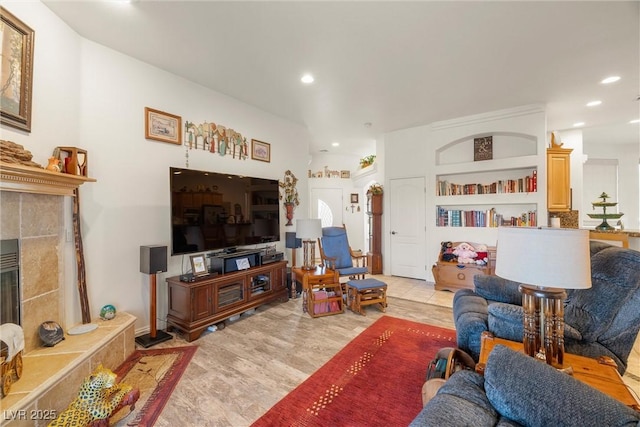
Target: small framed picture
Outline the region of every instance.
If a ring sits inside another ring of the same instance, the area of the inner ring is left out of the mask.
[[[208,273],[204,255],[194,255],[190,256],[190,260],[192,268],[192,272],[194,276],[200,276],[207,275]]]
[[[350,171],[348,170],[342,170],[340,174],[341,178],[350,178]]]
[[[359,196],[357,193],[351,193],[350,196],[350,202],[353,204],[358,204]]]
[[[252,138],[251,155],[252,159],[266,162],[270,162],[270,144],[268,143],[253,139]]]
[[[492,136],[488,136],[486,137],[474,138],[474,161],[490,160],[493,158],[492,143]]]
[[[147,107],[145,107],[145,138],[148,139],[180,145],[182,144],[182,121],[181,117]]]

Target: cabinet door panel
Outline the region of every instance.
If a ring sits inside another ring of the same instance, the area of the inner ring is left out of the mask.
[[[193,299],[192,304],[193,316],[193,320],[198,320],[204,318],[208,316],[212,313],[212,288],[210,284],[205,286],[201,286],[193,289],[192,292]]]

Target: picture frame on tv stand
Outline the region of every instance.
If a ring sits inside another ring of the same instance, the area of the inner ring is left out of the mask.
[[[190,256],[190,260],[192,268],[192,274],[196,277],[207,275],[208,271],[205,259],[205,255],[201,254],[199,255],[194,255]]]

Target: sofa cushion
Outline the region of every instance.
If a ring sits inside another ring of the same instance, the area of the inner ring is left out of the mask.
[[[517,305],[521,305],[522,295],[519,290],[520,283],[504,279],[494,275],[476,275],[473,280],[476,293],[489,301],[493,301]]]
[[[562,372],[542,362],[501,345],[496,345],[489,357],[486,365],[484,386],[488,400],[502,416],[531,427],[562,426],[640,426],[640,414],[614,399]]]
[[[502,303],[491,303],[488,308],[488,330],[498,337],[518,342],[522,342],[523,336],[523,310],[521,306]]]

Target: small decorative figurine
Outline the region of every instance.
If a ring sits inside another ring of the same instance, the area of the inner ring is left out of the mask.
[[[104,306],[103,306],[100,311],[100,318],[104,320],[110,320],[116,317],[116,309],[113,305],[109,304],[108,304]]]
[[[108,425],[108,419],[122,408],[129,405],[132,411],[140,395],[139,389],[126,384],[116,382],[116,374],[100,364],[93,373],[85,378],[76,397],[71,403],[49,426],[71,426]]]

